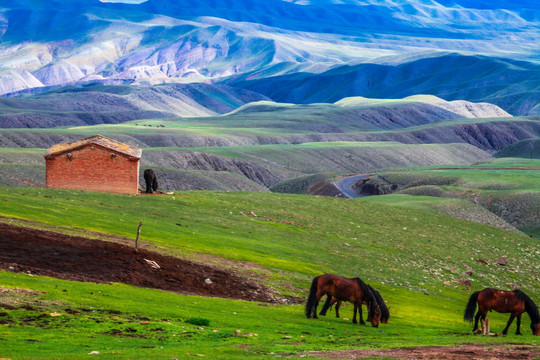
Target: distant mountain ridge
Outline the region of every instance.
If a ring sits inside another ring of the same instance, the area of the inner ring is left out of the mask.
[[[246,90],[233,88],[223,85],[199,84],[167,84],[156,86],[118,86],[92,84],[85,86],[71,86],[36,95],[17,98],[0,98],[0,128],[46,128],[62,126],[81,126],[101,124],[115,124],[133,120],[181,117],[196,117],[211,116],[229,112],[247,103],[269,99],[259,94]]]
[[[227,79],[224,83],[258,92],[280,102],[302,103],[333,102],[348,96],[362,96],[372,98],[391,98],[396,99],[417,94],[431,94],[449,100],[465,99],[477,102],[489,102],[499,106],[513,115],[537,115],[540,111],[540,65],[529,62],[480,56],[466,56],[458,54],[447,54],[440,56],[423,58],[397,65],[375,64],[371,63],[341,66],[319,74],[302,73],[259,79],[252,79],[248,76],[238,76]]]
[[[320,74],[344,65],[370,61],[382,56],[400,56],[417,52],[455,51],[536,61],[540,58],[540,34],[537,30],[540,20],[540,4],[527,0],[517,5],[507,1],[495,1],[485,5],[483,1],[433,1],[427,0],[397,1],[357,0],[284,1],[278,0],[181,1],[151,0],[138,4],[104,3],[97,0],[70,1],[66,0],[4,0],[0,9],[0,95],[24,90],[88,82],[157,84],[167,82],[188,82],[217,81],[232,76],[250,75],[250,79],[263,79],[279,75],[286,76],[302,73]]]
[[[139,147],[161,147],[200,148],[251,146],[277,144],[301,144],[315,142],[398,142],[404,144],[433,144],[468,143],[492,154],[515,142],[540,136],[540,117],[513,117],[495,105],[462,101],[447,102],[433,96],[414,96],[397,100],[384,99],[346,98],[332,104],[313,104],[301,105],[277,103],[266,100],[234,106],[232,93],[216,105],[212,96],[216,90],[214,86],[206,85],[201,89],[209,91],[208,96],[198,96],[200,111],[228,107],[236,109],[226,114],[194,119],[181,119],[171,114],[152,110],[154,105],[174,112],[175,107],[183,108],[186,104],[174,100],[183,92],[203,84],[181,85],[177,84],[141,88],[126,86],[97,86],[85,88],[64,89],[31,97],[0,99],[0,125],[7,127],[27,127],[52,128],[60,125],[69,126],[70,130],[62,129],[39,130],[31,129],[14,131],[10,129],[0,131],[0,147],[47,147],[59,142],[73,141],[78,134],[99,133]],[[86,126],[122,122],[136,120],[121,126]],[[46,111],[53,104],[58,104],[56,111]],[[169,93],[175,95],[170,98],[160,96]],[[141,115],[153,118],[145,121]]]

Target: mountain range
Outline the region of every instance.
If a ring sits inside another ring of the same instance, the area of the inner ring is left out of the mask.
[[[514,115],[536,114],[538,101],[537,61],[540,55],[539,40],[540,3],[527,0],[515,4],[509,1],[447,1],[415,0],[411,1],[345,0],[292,1],[274,0],[182,1],[150,0],[137,4],[83,0],[75,2],[64,0],[4,0],[0,11],[0,94],[8,95],[45,90],[70,84],[90,83],[151,85],[172,82],[220,82],[257,91],[274,100],[304,103],[315,101],[334,102],[345,96],[402,97],[425,92],[450,100],[492,101]],[[340,82],[340,89],[317,86],[324,81]],[[471,89],[464,89],[463,80],[472,81]]]

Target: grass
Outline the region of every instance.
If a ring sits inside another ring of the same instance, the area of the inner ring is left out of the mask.
[[[162,188],[175,190],[179,189],[186,190],[200,189],[264,191],[282,181],[313,173],[335,173],[348,174],[363,171],[373,171],[377,168],[408,165],[453,164],[468,164],[479,158],[488,157],[486,153],[469,145],[461,144],[403,144],[392,142],[367,142],[338,141],[332,142],[272,145],[255,145],[181,148],[175,147],[156,147],[143,149],[142,165],[160,169],[164,181]],[[0,153],[0,167],[5,168],[0,177],[0,185],[18,186],[24,184],[44,185],[44,150],[36,149],[18,149],[4,148]],[[197,168],[198,164],[201,168],[221,170],[211,171],[187,172],[176,167],[186,167]],[[222,171],[229,168],[244,178],[228,176]],[[292,188],[277,187],[286,192],[294,192],[297,186],[293,184]],[[190,153],[194,151],[211,155],[210,161],[204,155]],[[187,157],[192,161],[181,161]]]
[[[540,159],[540,139],[536,138],[528,139],[517,142],[511,145],[506,147],[500,151],[493,155],[498,158],[505,158],[512,157],[516,158],[518,157],[522,158],[535,159]]]
[[[436,164],[469,164],[478,158],[485,159],[488,155],[482,151],[469,145],[461,144],[402,144],[394,142],[364,142],[338,141],[336,142],[327,142],[294,144],[229,146],[202,148],[153,148],[149,150],[153,152],[165,150],[170,151],[196,151],[249,161],[254,161],[262,165],[272,166],[305,174],[324,172],[347,173],[373,170],[385,167],[412,165],[416,166]]]
[[[16,305],[0,313],[0,356],[21,359],[85,359],[92,350],[110,359],[149,358],[185,358],[197,354],[218,359],[246,358],[251,359],[267,358],[313,350],[431,345],[452,345],[470,342],[491,344],[518,340],[510,336],[503,338],[474,337],[469,334],[471,325],[462,321],[463,306],[471,292],[456,282],[466,269],[473,269],[473,291],[488,286],[507,288],[509,283],[516,283],[535,300],[539,298],[538,280],[539,248],[536,240],[490,227],[423,211],[338,199],[296,195],[223,192],[184,192],[169,196],[131,196],[64,190],[24,188],[0,188],[0,215],[19,223],[76,234],[89,230],[133,238],[138,221],[143,219],[142,241],[168,254],[201,261],[198,254],[209,254],[204,261],[227,267],[222,258],[257,265],[251,270],[264,275],[265,283],[276,288],[279,294],[304,298],[311,278],[324,272],[334,272],[349,276],[359,276],[379,290],[389,305],[392,313],[390,324],[377,328],[354,326],[348,321],[330,316],[317,320],[305,319],[302,305],[271,305],[182,295],[115,284],[106,285],[81,283],[0,271],[0,287],[29,289],[44,292],[34,296],[3,296],[1,302]],[[523,324],[525,335],[519,338],[520,343],[538,344],[538,338],[531,336],[526,317]],[[492,329],[501,330],[507,319],[506,315],[492,314]],[[510,259],[507,268],[493,264],[500,255]],[[191,318],[208,319],[209,326],[189,324]],[[350,319],[352,311],[350,305],[342,310],[342,316]],[[488,265],[477,262],[476,258],[488,259]]]
[[[481,118],[462,118],[446,120],[420,125],[408,127],[404,129],[394,130],[396,129],[375,131],[370,133],[401,132],[405,133],[410,132],[417,132],[426,130],[439,129],[444,130],[444,128],[450,128],[462,125],[487,124],[494,123],[492,124],[503,123],[537,123],[539,118],[535,117],[517,116],[515,117],[503,117]]]
[[[377,196],[372,196],[359,198],[360,201],[372,202],[402,207],[435,212],[447,215],[453,217],[497,227],[510,231],[519,232],[516,228],[483,207],[467,200],[456,198],[439,197],[445,194],[434,191],[430,186],[416,188],[418,193],[426,193],[426,195],[415,195],[397,194]]]
[[[540,225],[538,221],[540,193],[540,161],[520,158],[503,158],[468,166],[429,167],[394,170],[380,175],[384,181],[400,185],[398,193],[412,195],[427,195],[440,197],[465,199],[483,207],[521,230],[534,237],[540,237]],[[405,202],[398,200],[399,205],[417,208],[421,202],[417,199],[410,199]],[[422,203],[422,208],[430,207],[432,211],[440,201],[432,199]],[[449,205],[451,201],[447,199],[444,204]],[[450,211],[455,211],[457,207],[463,207],[459,205]],[[395,200],[399,198],[387,198]]]
[[[364,135],[363,140],[369,136],[402,134],[409,137],[410,133],[434,130],[438,131],[463,125],[511,123],[518,124],[533,124],[538,122],[537,117],[477,118],[446,119],[446,110],[437,115],[437,121],[422,112],[417,113],[419,126],[414,122],[410,123],[406,119],[412,115],[408,111],[409,105],[415,103],[431,104],[429,108],[435,108],[437,101],[428,96],[414,96],[402,99],[380,99],[346,98],[334,104],[324,103],[299,105],[264,102],[249,103],[225,115],[204,117],[144,119],[129,121],[118,124],[107,124],[88,126],[45,129],[6,129],[1,131],[30,133],[89,134],[102,134],[106,136],[112,136],[120,134],[133,135],[155,135],[186,136],[235,137],[246,138],[282,137],[289,138],[302,135],[311,135],[318,136],[322,134],[347,135],[351,138]],[[394,124],[389,112],[394,112],[399,121]],[[531,137],[536,136],[533,130],[523,128],[523,132],[529,132]],[[38,108],[35,112],[44,112]],[[379,117],[384,120],[382,126]],[[399,136],[395,139],[403,140]]]
[[[431,296],[420,295],[399,288],[395,289],[379,286],[391,306],[392,316],[389,324],[375,328],[350,324],[352,309],[349,304],[341,311],[343,318],[338,320],[331,314],[317,320],[305,319],[301,305],[262,305],[257,303],[188,296],[116,284],[106,285],[79,283],[19,274],[0,272],[0,283],[5,288],[21,287],[43,292],[32,296],[17,295],[17,304],[26,307],[4,311],[5,315],[0,315],[0,338],[3,344],[0,356],[19,359],[76,359],[87,358],[91,351],[99,351],[99,357],[110,359],[150,358],[155,359],[188,358],[200,355],[214,359],[267,359],[282,355],[295,354],[316,350],[355,348],[387,348],[416,345],[420,342],[424,345],[449,345],[474,342],[492,345],[511,342],[518,339],[513,335],[500,338],[479,337],[470,335],[471,326],[461,319],[464,300],[445,299],[443,305]],[[490,314],[492,329],[501,329],[507,320],[505,315]],[[539,344],[527,328],[524,336],[519,337],[519,343]],[[191,324],[194,315],[208,321],[209,325]],[[9,298],[3,298],[3,302],[10,302]]]
[[[187,192],[172,196],[149,197],[113,195],[78,191],[22,188],[7,188],[0,191],[1,210],[0,215],[36,221],[53,226],[71,227],[123,236],[131,238],[140,219],[145,225],[143,240],[179,256],[196,258],[197,252],[235,260],[256,263],[275,275],[287,272],[297,274],[289,279],[303,287],[311,276],[330,270],[349,275],[363,274],[373,281],[383,282],[388,279],[378,272],[390,263],[397,268],[392,284],[411,284],[409,288],[424,291],[434,291],[444,275],[424,278],[423,269],[425,264],[417,255],[427,250],[433,251],[433,259],[442,267],[449,242],[455,243],[453,258],[447,267],[477,266],[462,249],[472,247],[484,248],[484,256],[497,260],[501,252],[507,252],[525,269],[534,269],[524,261],[535,242],[524,237],[524,249],[517,249],[507,240],[517,236],[490,227],[466,222],[426,212],[414,212],[376,204],[367,205],[345,200],[293,195],[258,193]],[[504,285],[503,279],[515,281],[517,277],[510,273],[502,275],[500,286]],[[530,280],[523,279],[524,284],[537,278],[533,273],[529,274]],[[141,212],[142,207],[152,211]],[[489,238],[490,244],[483,244]]]

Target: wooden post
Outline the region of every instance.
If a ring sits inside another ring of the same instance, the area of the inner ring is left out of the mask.
[[[135,243],[135,250],[138,251],[138,242],[141,230],[142,224],[143,224],[142,219],[139,223],[138,227],[137,232]]]

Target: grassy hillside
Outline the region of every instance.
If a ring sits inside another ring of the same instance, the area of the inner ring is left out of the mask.
[[[524,239],[524,244],[535,245],[535,241],[485,226],[420,211],[399,210],[376,204],[363,204],[353,201],[283,194],[203,192],[187,192],[171,196],[127,196],[80,192],[66,190],[2,188],[2,215],[41,222],[50,226],[73,227],[128,237],[132,237],[134,224],[143,219],[146,225],[143,239],[175,254],[188,257],[196,257],[195,253],[204,253],[239,261],[253,262],[273,271],[288,271],[302,275],[296,281],[303,281],[310,276],[332,268],[336,271],[350,273],[363,273],[374,281],[384,281],[385,276],[376,272],[390,262],[399,272],[395,274],[396,282],[410,282],[412,289],[436,290],[437,276],[423,280],[413,267],[423,266],[413,253],[427,248],[435,251],[433,258],[440,257],[438,248],[451,239],[456,247],[454,257],[448,264],[462,267],[466,264],[474,267],[479,265],[470,262],[468,255],[460,252],[464,246],[479,246],[487,235],[491,240],[484,257],[494,257],[501,251],[508,251],[525,270],[535,265],[521,263],[520,251],[503,238]],[[140,207],[150,208],[153,212],[141,213]],[[440,228],[442,232],[428,232],[427,228]],[[531,274],[532,278],[522,280],[525,285],[536,277]],[[314,258],[313,253],[321,253],[321,258]],[[366,266],[364,257],[368,258],[370,266]],[[39,209],[52,209],[46,213]],[[337,256],[339,263],[333,264]]]
[[[463,199],[440,197],[443,193],[437,186],[423,186],[416,189],[419,193],[423,193],[426,195],[418,195],[396,194],[389,195],[373,196],[358,198],[359,201],[364,201],[416,209],[435,212],[458,218],[501,228],[509,231],[520,232],[515,227],[481,206],[469,201]]]
[[[463,144],[421,145],[386,142],[327,142],[292,145],[259,145],[228,147],[198,148],[143,148],[142,166],[156,168],[158,177],[163,179],[161,188],[165,190],[193,190],[197,189],[226,190],[266,191],[271,187],[283,181],[308,174],[325,172],[344,173],[362,172],[391,167],[459,164],[466,165],[489,157],[486,153],[472,146]],[[0,175],[0,181],[6,185],[31,184],[44,185],[45,178],[44,159],[45,149],[30,149],[4,148],[0,151],[0,165],[7,170]]]
[[[445,345],[469,342],[514,342],[539,344],[528,329],[528,319],[524,317],[524,335],[518,339],[511,335],[505,338],[471,337],[469,324],[462,321],[462,312],[470,292],[488,286],[507,288],[509,283],[518,284],[539,303],[538,266],[540,260],[537,240],[487,226],[428,212],[349,200],[282,194],[211,192],[184,192],[169,196],[127,196],[63,190],[0,188],[0,214],[5,221],[79,234],[99,232],[133,238],[138,221],[143,220],[142,242],[146,245],[168,254],[225,267],[233,267],[244,276],[256,275],[267,285],[274,287],[278,294],[305,298],[311,278],[324,272],[333,272],[349,276],[359,276],[380,290],[392,311],[390,323],[377,329],[351,325],[350,321],[329,316],[318,320],[305,320],[302,304],[261,306],[254,303],[179,295],[116,284],[108,285],[84,284],[0,271],[0,288],[22,288],[43,292],[32,295],[4,295],[2,302],[13,305],[2,313],[1,336],[3,344],[1,356],[18,358],[84,358],[93,350],[109,358],[125,359],[143,355],[155,358],[186,357],[190,354],[202,354],[216,358],[269,358],[275,355],[322,349],[387,347],[436,344]],[[507,319],[505,315],[490,314],[493,330],[500,331]],[[192,325],[188,322],[193,316],[210,320],[209,326]],[[455,281],[465,277],[474,284],[470,291]],[[494,264],[501,255],[509,259],[506,268]],[[342,316],[350,319],[351,306],[342,310]],[[477,258],[485,259],[489,264],[477,262]],[[471,268],[472,277],[463,273]],[[51,318],[48,313],[61,313]],[[239,328],[241,335],[232,335]]]
[[[511,157],[515,158],[519,158],[540,159],[540,139],[527,139],[515,143],[508,146],[495,154],[494,153],[494,157],[499,158],[507,158]]]
[[[371,170],[390,167],[431,165],[440,164],[469,164],[474,162],[478,159],[488,159],[488,154],[474,147],[463,144],[431,144],[423,145],[388,142],[319,142],[297,144],[224,147],[204,148],[196,148],[192,150],[234,158],[253,161],[262,164],[266,164],[294,172],[304,174],[323,172],[347,173]]]
[[[512,225],[532,236],[539,237],[540,199],[540,164],[538,160],[504,158],[465,167],[434,168],[399,170],[383,174],[369,181],[376,187],[384,187],[391,183],[398,186],[396,193],[419,196],[428,196],[465,199],[483,207]],[[413,208],[418,206],[417,200],[407,201]],[[430,204],[431,209],[437,203],[434,199]],[[477,213],[475,218],[481,218],[485,216]],[[459,212],[459,206],[452,212]],[[470,215],[461,215],[466,217]]]
[[[487,104],[475,104],[464,102],[447,102],[431,97],[416,96],[395,101],[354,98],[344,99],[342,103],[326,104],[295,105],[266,102],[251,103],[227,115],[192,118],[181,118],[143,119],[131,121],[103,117],[99,112],[94,112],[100,119],[96,120],[86,115],[84,121],[76,121],[69,124],[93,124],[93,126],[57,127],[68,124],[49,119],[46,124],[57,128],[47,129],[0,129],[0,147],[48,147],[60,141],[73,141],[79,137],[101,134],[141,147],[204,147],[281,144],[297,144],[310,142],[363,141],[391,141],[412,144],[441,143],[468,143],[490,152],[496,152],[513,143],[540,136],[540,119],[536,117],[504,117],[502,110]],[[36,115],[47,116],[47,110],[35,110]],[[73,121],[74,111],[62,113]],[[132,92],[145,98],[143,90]],[[5,120],[2,126],[9,127],[10,121]],[[104,123],[123,121],[120,125]],[[151,97],[148,101],[159,101]],[[152,105],[148,109],[158,109]],[[175,110],[171,104],[168,109]],[[159,92],[154,89],[145,91]]]

